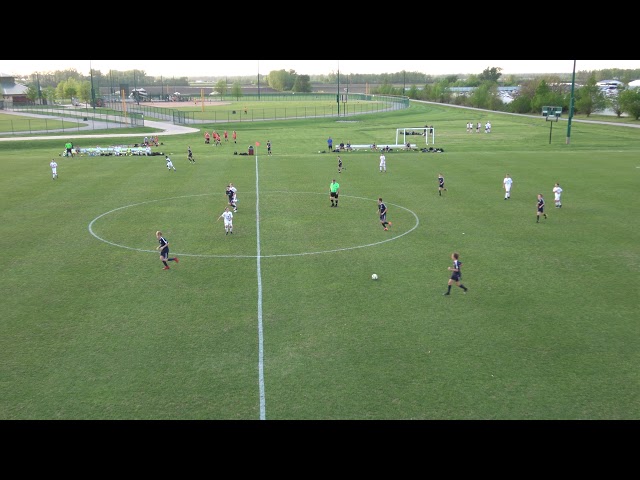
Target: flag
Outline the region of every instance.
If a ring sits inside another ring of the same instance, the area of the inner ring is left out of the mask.
[[[257,142],[256,140],[255,144],[256,146],[260,146],[260,142]]]

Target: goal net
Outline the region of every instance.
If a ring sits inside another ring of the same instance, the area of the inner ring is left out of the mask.
[[[426,146],[429,144],[429,138],[431,138],[431,144],[435,144],[435,127],[406,127],[404,128],[397,128],[396,133],[396,144],[417,143],[419,142],[412,141],[414,136],[418,135],[424,137]]]

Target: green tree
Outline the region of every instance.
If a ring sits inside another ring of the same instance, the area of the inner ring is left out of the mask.
[[[91,83],[88,81],[84,81],[79,83],[79,88],[78,95],[81,101],[85,103],[90,103],[92,99],[91,98]]]
[[[405,93],[408,97],[414,99],[418,99],[420,95],[420,93],[415,84],[414,84],[410,86],[410,87]]]
[[[515,113],[524,114],[530,113],[533,111],[532,108],[531,96],[524,94],[518,94],[513,101],[508,104],[508,111]]]
[[[70,78],[63,82],[62,81],[63,87],[63,98],[67,99],[71,99],[77,96],[80,89],[80,85],[78,81],[74,78]]]
[[[286,91],[290,91],[294,85],[296,74],[294,70],[291,70],[288,72],[283,69],[282,70],[272,71],[267,75],[267,82],[270,87],[276,90],[281,92]]]
[[[576,111],[585,114],[588,118],[593,112],[605,109],[607,104],[605,95],[600,89],[596,81],[595,75],[592,75],[584,86],[577,89],[575,93],[575,101],[574,103]]]
[[[475,88],[473,92],[469,95],[468,99],[468,103],[472,106],[476,108],[489,108],[492,102],[492,97],[496,96],[497,88],[494,82],[486,81],[479,86]]]
[[[46,99],[48,104],[53,104],[56,98],[56,88],[52,86],[48,86],[43,89],[42,90],[43,94],[43,98],[45,98]]]
[[[309,75],[296,75],[292,89],[293,92],[309,93],[312,92],[312,89]]]
[[[478,77],[481,82],[492,82],[497,83],[502,74],[500,72],[503,70],[500,68],[493,67],[489,68],[486,68]]]
[[[625,89],[625,87],[619,87],[617,94],[607,98],[607,104],[614,112],[618,118],[622,115],[623,111],[622,107],[620,103],[620,95]]]
[[[564,106],[564,99],[562,93],[558,91],[554,91],[550,86],[545,79],[539,81],[538,85],[535,89],[535,93],[531,100],[532,113],[541,112],[543,106]]]
[[[624,112],[631,116],[635,120],[640,120],[640,88],[630,88],[626,89],[619,93],[619,100],[620,106]]]
[[[227,83],[225,79],[219,79],[216,83],[214,88],[216,92],[218,92],[222,99],[227,93],[228,89],[228,87]]]
[[[237,81],[235,82],[234,82],[231,88],[231,95],[236,98],[236,102],[237,101],[243,96],[241,84]]]
[[[32,103],[36,103],[36,101],[38,98],[38,90],[37,85],[30,84],[32,85],[28,85],[28,88],[26,96]]]

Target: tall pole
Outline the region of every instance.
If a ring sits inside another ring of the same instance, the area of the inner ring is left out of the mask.
[[[90,68],[91,88],[91,100],[94,112],[95,114],[95,106],[96,108],[95,99],[95,93],[93,79],[91,63],[91,59],[90,62]]]
[[[260,100],[260,80],[259,63],[259,59],[258,62],[258,75],[257,79],[258,89],[258,100]]]
[[[572,79],[571,92],[569,112],[567,131],[566,144],[568,145],[570,144],[571,124],[573,115],[574,107],[574,100],[575,78],[575,74],[576,60],[574,60],[573,69]]]
[[[42,104],[41,97],[41,89],[39,80],[39,76],[38,72],[36,72],[37,82],[38,98],[39,104]]]
[[[405,94],[406,82],[406,72],[407,71],[403,70],[403,95]]]
[[[337,108],[338,116],[340,116],[340,82],[339,65],[339,61],[338,59],[337,79]]]

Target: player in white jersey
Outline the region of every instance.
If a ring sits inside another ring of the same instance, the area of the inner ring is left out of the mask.
[[[224,218],[224,222],[225,234],[226,235],[230,233],[233,234],[233,222],[232,224],[233,217],[233,213],[230,211],[228,205],[223,212],[218,218],[217,220],[221,219],[219,218]]]
[[[54,179],[54,180],[58,177],[57,170],[57,163],[53,158],[50,163],[50,165],[52,172],[52,179]]]
[[[176,171],[176,169],[171,160],[169,156],[166,156],[166,163],[168,170],[174,169],[172,170]]]
[[[513,180],[508,173],[503,180],[503,187],[505,191],[505,193],[504,200],[508,200],[510,197],[510,193],[513,181]]]
[[[552,191],[554,194],[555,207],[557,208],[561,208],[562,206],[561,199],[561,195],[563,191],[564,190],[560,187],[559,183],[556,183]]]
[[[380,158],[380,161],[379,168],[381,174],[383,172],[386,173],[386,156],[382,153],[379,158]]]

